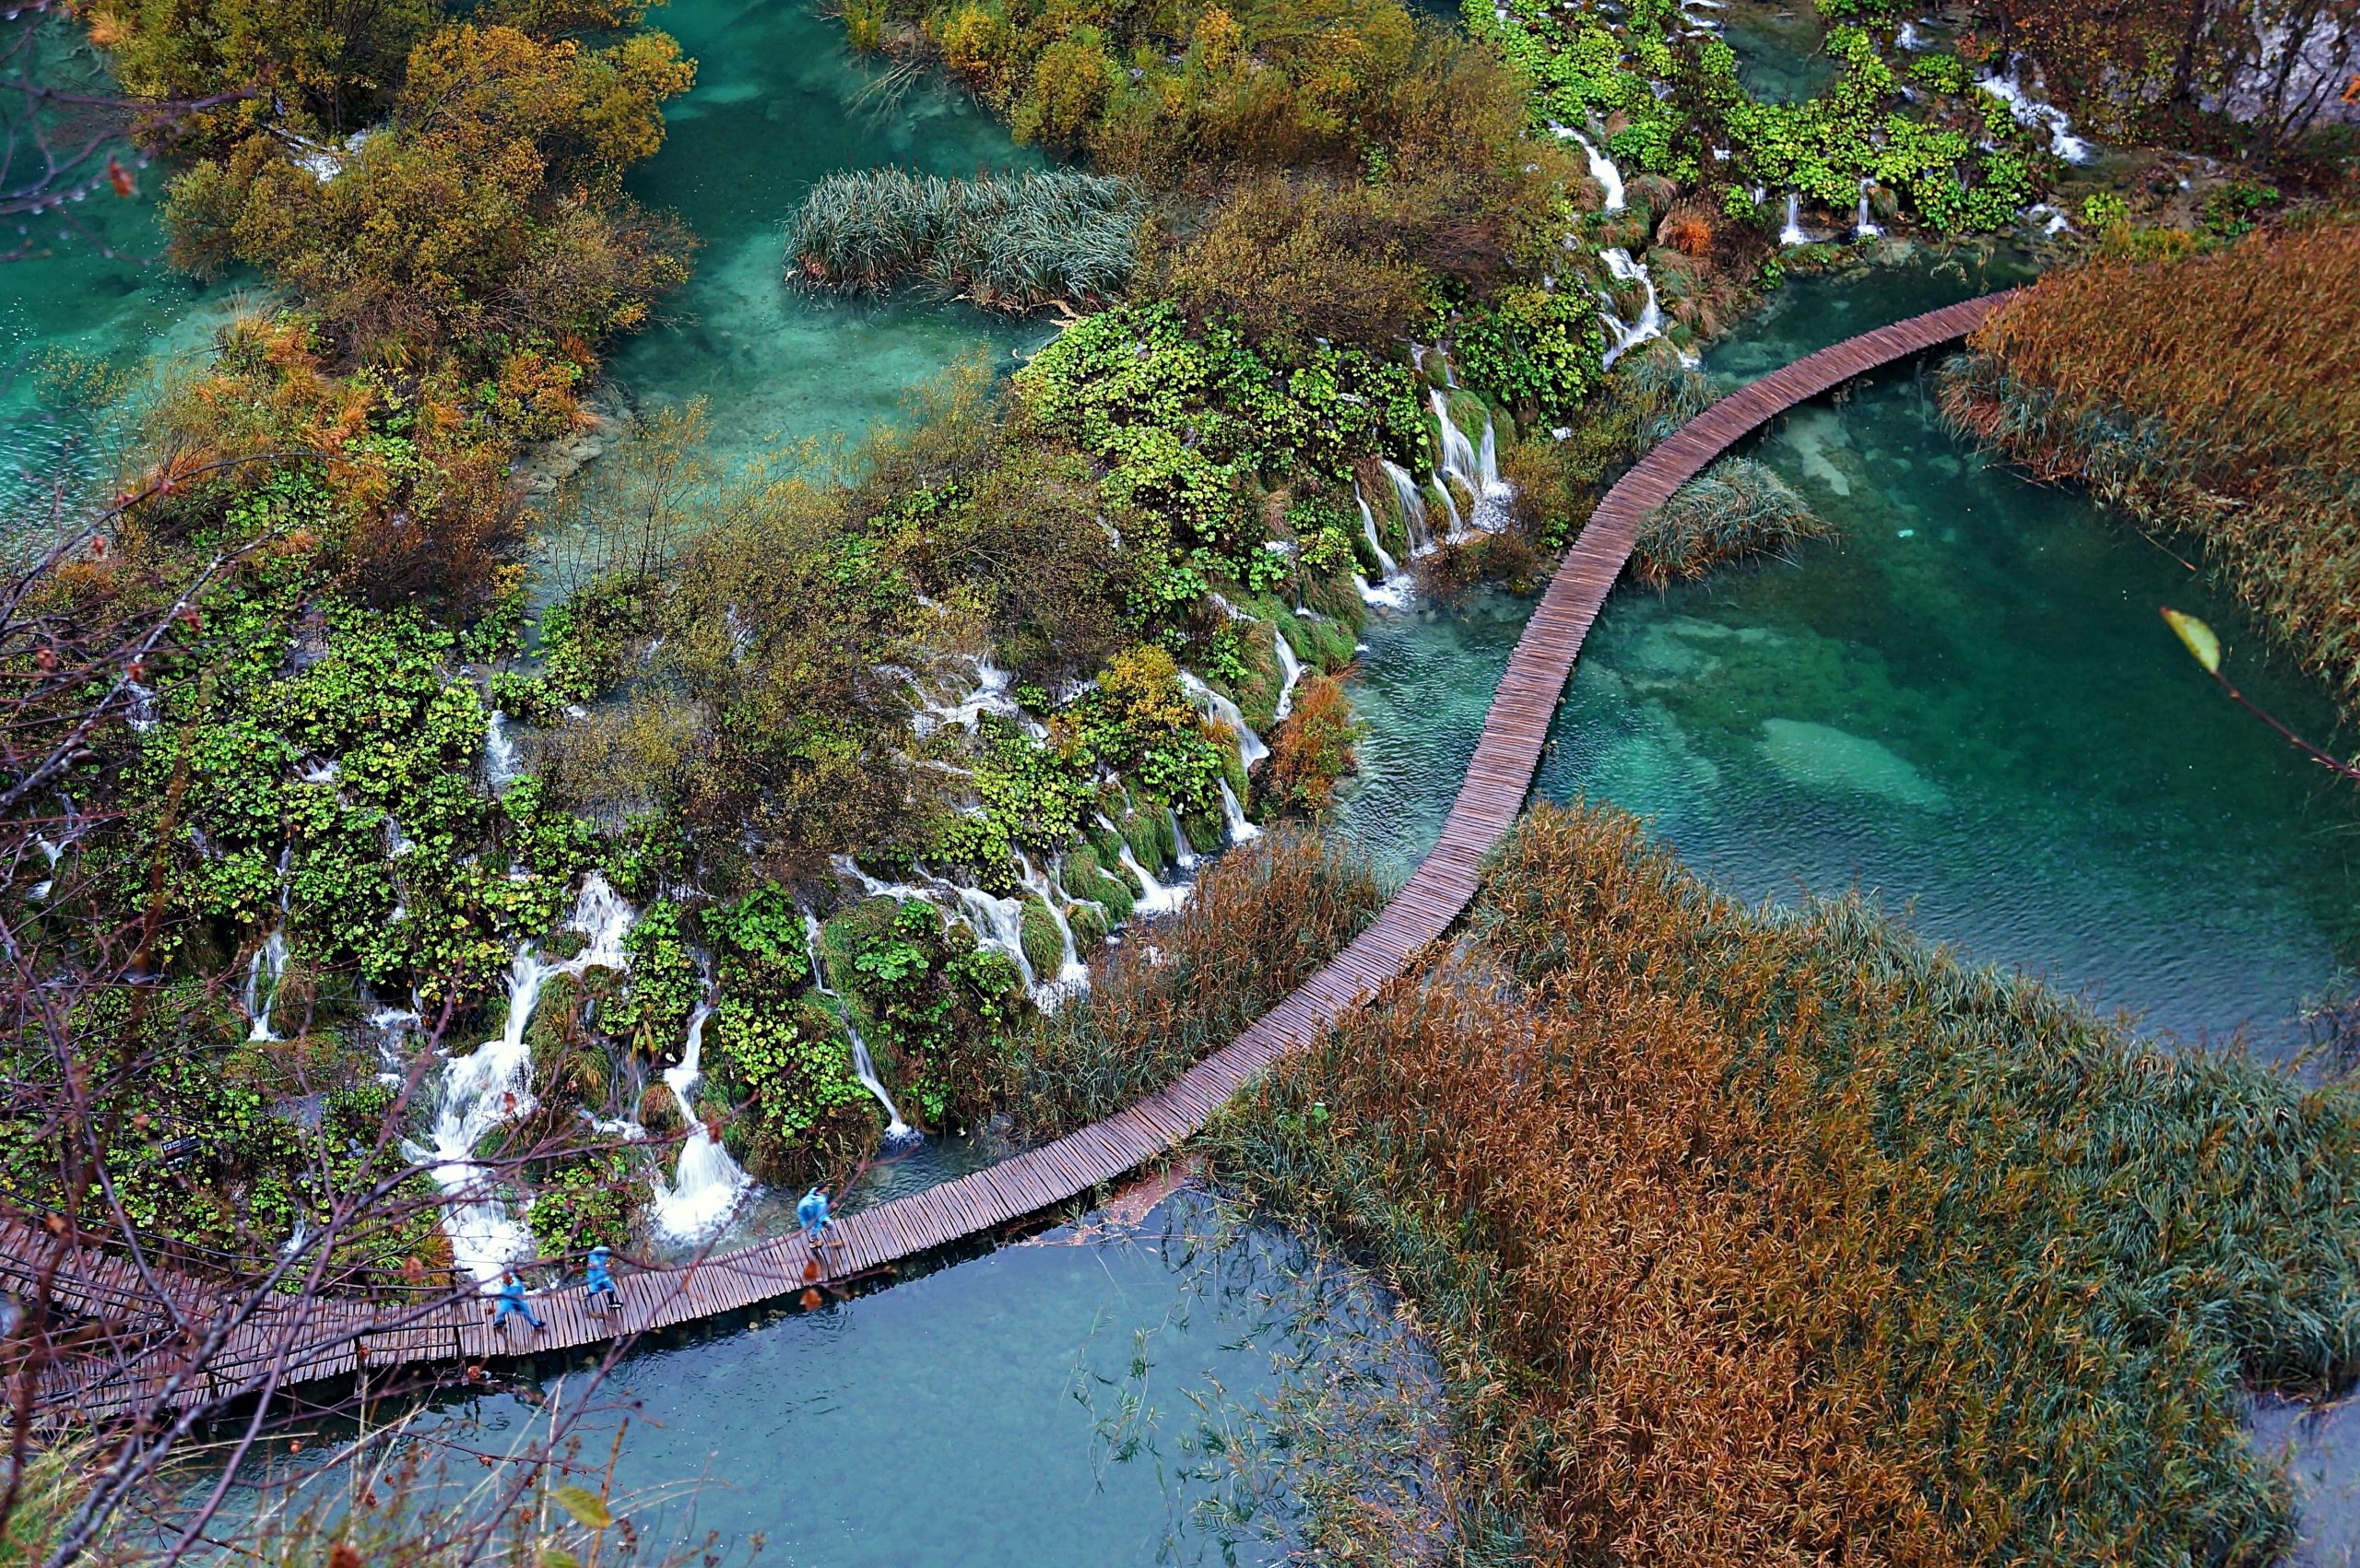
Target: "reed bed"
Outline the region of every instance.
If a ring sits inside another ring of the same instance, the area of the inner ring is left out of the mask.
[[[2101,261],[2047,277],[1988,323],[1943,374],[1942,407],[1957,427],[2008,452],[2044,477],[2080,477],[2147,524],[2200,539],[2210,566],[2303,664],[2330,685],[2348,716],[2360,716],[2360,224],[2325,221],[2304,230],[2256,234],[2225,250],[2170,262]]]
[[[1126,942],[1093,963],[1091,989],[1083,997],[1032,1022],[1015,1052],[1013,1114],[1027,1136],[1049,1138],[1105,1116],[1170,1082],[1183,1070],[1241,1032],[1341,949],[1382,908],[1387,892],[1373,873],[1315,837],[1279,830],[1221,856],[1200,878],[1177,914],[1134,929]]]
[[[1761,463],[1747,458],[1724,458],[1687,483],[1666,502],[1642,518],[1630,566],[1636,580],[1659,590],[1674,582],[1696,579],[1724,561],[1768,553],[1783,554],[1801,540],[1827,536],[1834,531],[1782,477]]]
[[[2307,1392],[2337,1386],[2360,1364],[2360,1109],[2349,1087],[2308,1088],[2227,1055],[2159,1055],[2041,985],[1966,967],[1852,899],[1766,916],[1712,894],[1618,812],[1539,808],[1506,843],[1488,876],[1464,951],[1402,983],[1229,1109],[1209,1135],[1215,1168],[1250,1199],[1380,1266],[1407,1291],[1451,1381],[1469,1491],[1454,1536],[1464,1561],[1956,1564],[2266,1563],[2291,1549],[2288,1487],[2241,1431],[2242,1380]]]
[[[844,292],[879,292],[912,278],[924,280],[992,309],[1028,312],[1058,301],[1102,303],[1119,294],[1137,268],[1145,200],[1131,182],[1063,169],[965,180],[949,179],[889,168],[832,173],[815,184],[789,223],[789,278],[809,287]]]

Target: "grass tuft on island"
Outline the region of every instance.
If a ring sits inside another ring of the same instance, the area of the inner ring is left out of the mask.
[[[1635,579],[1659,590],[1676,582],[1698,579],[1721,562],[1764,554],[1783,554],[1800,541],[1828,536],[1833,530],[1783,478],[1766,466],[1747,458],[1726,458],[1685,484],[1669,501],[1642,518],[1631,565]]]
[[[1467,1561],[1594,1561],[2106,1563],[2272,1562],[2293,1544],[2288,1485],[2240,1428],[2247,1385],[2315,1393],[2347,1381],[2360,1360],[2360,1109],[2349,1086],[2308,1087],[2231,1054],[2165,1055],[2037,984],[1967,967],[1853,897],[1779,914],[1749,911],[1711,891],[1619,812],[1541,808],[1506,842],[1487,876],[1468,944],[1409,978],[1230,1108],[1209,1136],[1216,1170],[1257,1208],[1337,1241],[1392,1277],[1433,1335],[1454,1391],[1464,1478],[1452,1549]]]
[[[1066,169],[952,180],[889,168],[833,172],[815,184],[790,222],[789,277],[810,287],[846,292],[876,292],[914,277],[990,309],[1023,312],[1060,301],[1106,302],[1127,287],[1139,264],[1145,197],[1131,181]]]

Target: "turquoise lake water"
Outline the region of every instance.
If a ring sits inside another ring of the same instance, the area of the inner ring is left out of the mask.
[[[2220,696],[2159,619],[2161,604],[2204,615],[2224,636],[2241,686],[2309,735],[2331,736],[2331,713],[2316,689],[2265,657],[2247,619],[2176,560],[2071,489],[2038,486],[1954,441],[1939,426],[1925,364],[1898,367],[1778,420],[1750,450],[1796,485],[1841,533],[1785,560],[1729,570],[1665,595],[1619,588],[1587,644],[1539,774],[1542,796],[1605,799],[1646,816],[1690,864],[1748,902],[1863,886],[1975,958],[2046,976],[2184,1040],[2220,1039],[2241,1026],[2273,1054],[2300,1042],[2299,1004],[2328,988],[2354,956],[2360,877],[2360,798]],[[1342,831],[1400,863],[1430,845],[1528,606],[1494,596],[1453,612],[1419,610],[1373,620],[1353,696],[1374,728]],[[1905,274],[1871,282],[1802,278],[1707,368],[1733,382],[1870,325],[1970,291],[1983,281]]]

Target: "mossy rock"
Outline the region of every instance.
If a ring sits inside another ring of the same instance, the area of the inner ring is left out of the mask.
[[[1127,875],[1118,866],[1114,870],[1097,873],[1089,884],[1078,888],[1070,880],[1068,887],[1074,888],[1080,896],[1104,906],[1107,916],[1114,921],[1128,919],[1134,912],[1139,892]]]
[[[1222,773],[1231,789],[1242,801],[1245,798],[1250,788],[1250,781],[1243,761],[1234,749],[1224,749],[1221,754]],[[1192,831],[1191,837],[1196,838]]]
[[[1416,369],[1428,386],[1439,389],[1447,386],[1451,375],[1446,356],[1438,348],[1427,348],[1419,356]]]
[[[532,1019],[526,1028],[525,1038],[537,1059],[549,1059],[580,1037],[578,1012],[582,1000],[582,984],[573,974],[559,973],[545,978]]]
[[[1095,903],[1080,903],[1068,911],[1068,918],[1073,929],[1077,946],[1082,957],[1088,958],[1104,947],[1111,928],[1107,912],[1103,911]]]
[[[1226,843],[1226,826],[1220,815],[1212,812],[1198,812],[1183,819],[1182,827],[1196,852],[1201,855],[1218,852]]]
[[[539,954],[543,959],[557,961],[567,961],[580,955],[589,946],[587,934],[576,930],[561,928],[549,934],[538,946]]]
[[[1356,619],[1352,621],[1324,616],[1293,618],[1296,635],[1291,640],[1306,668],[1318,671],[1335,671],[1351,665],[1355,655],[1358,639]],[[1356,590],[1351,595],[1352,606],[1359,608],[1361,602]]]
[[[1344,628],[1347,639],[1347,654],[1364,626],[1367,607],[1350,573],[1340,572],[1328,577],[1305,582],[1304,592],[1304,604],[1326,621]],[[1374,557],[1361,560],[1364,574],[1374,580],[1377,572]],[[1356,555],[1366,555],[1367,548],[1365,538],[1356,532],[1353,536]]]
[[[1119,829],[1112,830],[1093,824],[1083,831],[1087,843],[1100,867],[1110,870],[1119,864],[1119,850],[1126,842]]]
[[[1092,896],[1084,890],[1103,874],[1104,866],[1093,845],[1086,843],[1065,852],[1058,875],[1065,888],[1081,897]]]
[[[1169,809],[1152,808],[1146,810],[1135,810],[1127,816],[1122,824],[1125,837],[1139,862],[1156,870],[1167,869],[1177,861],[1178,851]]]
[[[1483,398],[1472,391],[1464,387],[1449,390],[1444,395],[1453,423],[1480,454],[1484,427],[1495,419],[1495,412]]]
[[[1035,973],[1036,979],[1045,982],[1056,977],[1064,961],[1064,943],[1054,915],[1046,904],[1037,897],[1025,900],[1021,919],[1021,942],[1026,957]]]

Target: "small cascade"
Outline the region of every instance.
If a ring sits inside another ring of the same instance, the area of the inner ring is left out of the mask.
[[[1260,836],[1261,830],[1248,819],[1240,802],[1224,778],[1219,787],[1229,841],[1233,843],[1241,843]]]
[[[1380,466],[1393,485],[1402,512],[1412,558],[1422,555],[1434,548],[1422,493],[1414,477],[1407,471],[1388,459],[1379,458]]]
[[[1013,676],[981,655],[962,655],[972,670],[974,684],[956,701],[948,701],[914,675],[909,678],[916,708],[912,727],[922,738],[948,726],[975,732],[981,716],[987,713],[1020,723],[1030,734],[1042,730],[1037,722],[1028,719],[1009,694]]]
[[[1905,18],[1897,27],[1894,41],[1899,48],[1912,52],[1921,52],[1930,47],[1920,33],[1913,21]]]
[[[1603,213],[1611,214],[1624,210],[1627,205],[1625,184],[1618,168],[1586,135],[1552,122],[1550,127],[1561,140],[1572,140],[1581,147],[1587,158],[1590,175],[1600,184],[1604,192]]]
[[[1241,766],[1249,771],[1268,754],[1268,747],[1245,721],[1235,702],[1212,689],[1191,672],[1184,670],[1179,674],[1184,687],[1203,709],[1220,722],[1228,725],[1235,733]]]
[[[1036,868],[1020,850],[1016,855],[1021,885],[1041,901],[1052,918],[1060,937],[1062,950],[1058,973],[1035,990],[1035,1002],[1047,1009],[1089,988],[1089,971],[1079,959],[1078,946],[1055,881]]]
[[[279,1038],[273,1031],[269,1013],[289,958],[289,948],[283,930],[275,927],[254,955],[244,984],[242,1000],[252,1021],[249,1042],[277,1042]],[[268,984],[266,989],[263,983],[266,975]]]
[[[1135,904],[1136,911],[1150,916],[1175,912],[1184,905],[1190,890],[1185,883],[1166,888],[1138,859],[1127,843],[1119,841],[1118,860],[1123,868],[1139,884],[1141,891]]]
[[[277,1042],[279,1038],[272,1030],[270,1013],[289,957],[286,933],[292,889],[289,875],[291,860],[291,844],[283,849],[277,867],[279,885],[278,920],[254,956],[244,984],[242,1000],[251,1020],[250,1042]]]
[[[820,945],[821,925],[817,917],[806,910],[804,915],[808,956],[815,989],[838,1002],[842,1019],[851,1047],[856,1077],[878,1102],[889,1119],[884,1138],[890,1142],[919,1135],[904,1121],[876,1072],[872,1056],[842,996],[827,984]]]
[[[456,1264],[490,1288],[507,1266],[535,1255],[533,1233],[489,1187],[495,1175],[474,1158],[478,1146],[496,1127],[529,1113],[534,1104],[529,1091],[530,1049],[524,1039],[544,984],[552,973],[579,974],[590,967],[626,968],[629,961],[620,943],[635,914],[599,873],[590,874],[566,927],[589,937],[583,952],[561,963],[544,963],[529,941],[520,948],[512,963],[504,1034],[446,1066],[429,1150],[406,1143],[405,1156],[430,1168],[446,1198],[442,1220]]]
[[[1453,424],[1444,395],[1436,391],[1430,393],[1430,404],[1440,428],[1445,500],[1450,501],[1451,480],[1466,490],[1471,505],[1462,520],[1454,503],[1450,507],[1453,525],[1449,537],[1455,541],[1470,529],[1495,533],[1506,525],[1506,504],[1514,491],[1498,475],[1495,433],[1488,410],[1480,449]]]
[[[2020,81],[2021,59],[2011,58],[2006,75],[1980,78],[1972,85],[2005,102],[2018,124],[2045,129],[2049,135],[2051,154],[2071,164],[2087,163],[2093,154],[2089,142],[2071,134],[2068,114],[2057,106],[2032,98]]]
[[[1406,607],[1408,600],[1407,584],[1395,583],[1399,571],[1398,563],[1382,546],[1373,510],[1356,480],[1354,484],[1354,495],[1363,520],[1364,535],[1377,566],[1379,580],[1373,585],[1365,576],[1355,576],[1361,597],[1369,605],[1395,608]]]
[[[1870,194],[1873,182],[1865,176],[1859,181],[1855,230],[1855,238],[1866,240],[1882,236],[1882,229],[1872,221]]]
[[[1285,720],[1291,713],[1293,690],[1304,674],[1304,667],[1282,631],[1273,628],[1274,653],[1281,673],[1281,684],[1273,713],[1273,723]]]
[[[1626,324],[1613,312],[1611,297],[1600,292],[1609,308],[1601,314],[1614,341],[1607,349],[1601,361],[1609,369],[1628,349],[1662,336],[1662,316],[1658,297],[1649,271],[1620,246],[1600,251],[1599,254],[1611,276],[1621,281],[1637,283],[1643,291],[1643,302],[1637,321]]]
[[[1174,808],[1167,806],[1166,812],[1169,825],[1174,838],[1176,865],[1184,874],[1194,873],[1200,862]]]
[[[1812,239],[1801,227],[1800,221],[1800,194],[1790,192],[1786,198],[1786,219],[1778,239],[1782,246],[1797,246],[1811,243]]]
[[[521,770],[517,747],[505,729],[505,714],[495,709],[490,716],[487,727],[483,757],[486,780],[495,793],[514,780]]]
[[[847,855],[832,856],[832,865],[841,875],[857,882],[869,896],[929,902],[943,910],[946,915],[968,925],[981,945],[1000,950],[1012,960],[1028,991],[1036,987],[1036,978],[1021,945],[1021,901],[997,898],[978,888],[951,883],[935,877],[931,888],[884,881],[867,873]],[[958,901],[956,909],[944,905],[943,893]]]
[[[713,1010],[709,1004],[699,1004],[690,1022],[680,1062],[660,1075],[673,1095],[690,1131],[679,1151],[672,1181],[667,1182],[659,1172],[654,1185],[652,1211],[657,1234],[675,1243],[693,1243],[707,1239],[723,1225],[753,1182],[712,1133],[694,1108],[691,1095],[700,1079],[702,1033]]]

